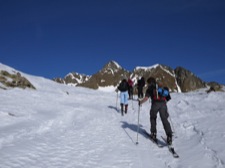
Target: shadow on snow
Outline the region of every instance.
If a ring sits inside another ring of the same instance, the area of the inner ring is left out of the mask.
[[[136,124],[130,124],[125,121],[121,121],[122,125],[121,127],[122,127],[127,135],[131,140],[134,144],[135,143],[137,142],[133,140],[134,136],[133,139],[126,130],[127,128],[139,134],[140,135],[141,135],[147,139],[149,138],[147,134],[146,135],[146,130],[142,128],[144,126],[140,125],[139,126],[139,131],[138,129],[138,125]]]
[[[116,111],[118,112],[116,113],[120,113],[120,110],[116,107],[112,106],[108,106],[108,108],[113,109]]]

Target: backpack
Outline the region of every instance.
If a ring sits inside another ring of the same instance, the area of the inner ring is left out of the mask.
[[[133,87],[133,81],[130,79],[128,79],[128,83],[130,87]]]
[[[123,92],[123,91],[127,91],[128,89],[128,83],[127,82],[123,80],[120,84],[118,88],[119,90]]]
[[[158,95],[163,97],[167,97],[169,95],[169,91],[164,88],[158,87]]]
[[[167,100],[167,98],[169,95],[169,91],[167,87],[162,87],[158,86],[158,85],[157,83],[153,92],[153,99],[156,100]]]

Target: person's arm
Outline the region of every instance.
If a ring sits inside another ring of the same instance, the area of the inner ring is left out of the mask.
[[[149,98],[150,97],[144,97],[143,99],[139,100],[139,105],[140,105],[146,102]]]
[[[166,98],[167,102],[170,100],[171,100],[171,98],[170,93]]]

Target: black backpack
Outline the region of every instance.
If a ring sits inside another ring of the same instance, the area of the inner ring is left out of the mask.
[[[123,92],[123,91],[127,91],[128,89],[128,83],[125,81],[127,80],[123,80],[120,84],[118,88],[119,90]]]

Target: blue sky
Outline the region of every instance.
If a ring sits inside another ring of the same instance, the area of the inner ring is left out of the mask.
[[[157,63],[167,65],[174,69],[178,66],[186,68],[205,81],[214,81],[225,84],[225,0],[110,0],[20,0],[0,0],[0,62],[29,74],[41,76],[48,78],[63,77],[70,72],[76,72],[91,75],[97,72],[107,63],[111,60],[118,62],[124,68],[131,71],[137,66],[150,66]]]

